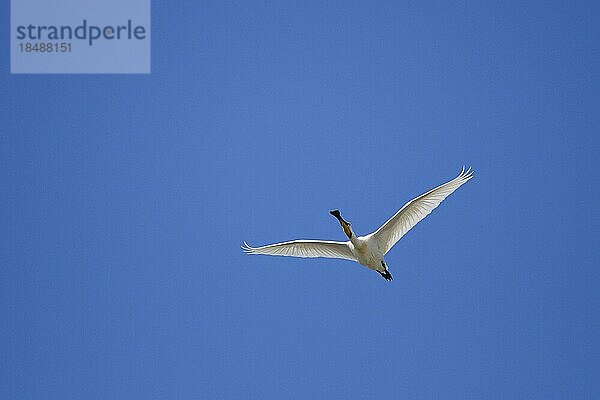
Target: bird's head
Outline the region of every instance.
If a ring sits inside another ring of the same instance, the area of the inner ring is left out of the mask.
[[[351,224],[347,221],[342,218],[340,212],[336,209],[337,210],[332,210],[331,209],[330,214],[337,218],[341,225],[347,237],[351,240],[354,235],[354,232],[353,232]]]

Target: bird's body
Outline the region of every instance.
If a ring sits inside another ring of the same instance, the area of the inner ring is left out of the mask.
[[[351,240],[348,244],[358,263],[374,270],[381,271],[385,270],[384,252],[379,247],[377,242],[368,236],[358,237],[353,241]]]
[[[258,247],[251,247],[245,241],[242,248],[246,253],[302,257],[312,257],[339,258],[354,261],[379,273],[385,280],[393,280],[383,257],[404,234],[430,213],[434,209],[449,195],[473,177],[470,167],[467,171],[463,168],[458,177],[429,191],[405,204],[402,208],[376,231],[365,236],[356,236],[350,223],[344,220],[338,210],[333,210],[329,213],[337,218],[344,232],[349,240],[345,242],[310,240],[297,240]]]

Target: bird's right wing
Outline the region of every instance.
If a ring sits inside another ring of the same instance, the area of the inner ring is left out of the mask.
[[[357,260],[353,255],[347,242],[326,241],[312,240],[296,240],[285,242],[258,247],[252,247],[245,242],[241,247],[246,253],[251,254],[277,255],[282,256],[289,256],[307,258],[315,258],[319,257],[330,258],[337,258],[355,261]]]
[[[375,239],[385,254],[411,229],[419,222],[432,212],[444,199],[473,177],[473,173],[470,167],[467,171],[463,166],[462,172],[456,178],[437,187],[408,202],[392,217],[376,231],[370,235]]]

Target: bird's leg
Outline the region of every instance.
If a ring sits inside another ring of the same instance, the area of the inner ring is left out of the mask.
[[[384,271],[378,271],[382,277],[388,281],[394,280],[391,274],[389,272],[387,266],[383,260],[382,259],[381,264],[384,269]]]
[[[388,281],[392,281],[393,279],[392,275],[387,270],[385,271],[377,271],[382,277]]]

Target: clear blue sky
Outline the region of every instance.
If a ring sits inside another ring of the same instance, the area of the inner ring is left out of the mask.
[[[237,399],[386,398],[584,399],[600,397],[599,195],[600,9],[597,2],[512,2],[493,5],[488,2],[293,2],[154,2],[152,13],[152,75],[8,75],[8,4],[2,6],[0,178],[0,267],[0,397],[8,399]],[[309,260],[245,255],[238,247],[244,239],[255,245],[295,238],[343,240],[343,232],[327,210],[338,207],[360,235],[372,231],[412,197],[455,176],[463,164],[473,165],[477,175],[407,235],[386,257],[395,279],[391,284],[372,271],[341,260]]]

